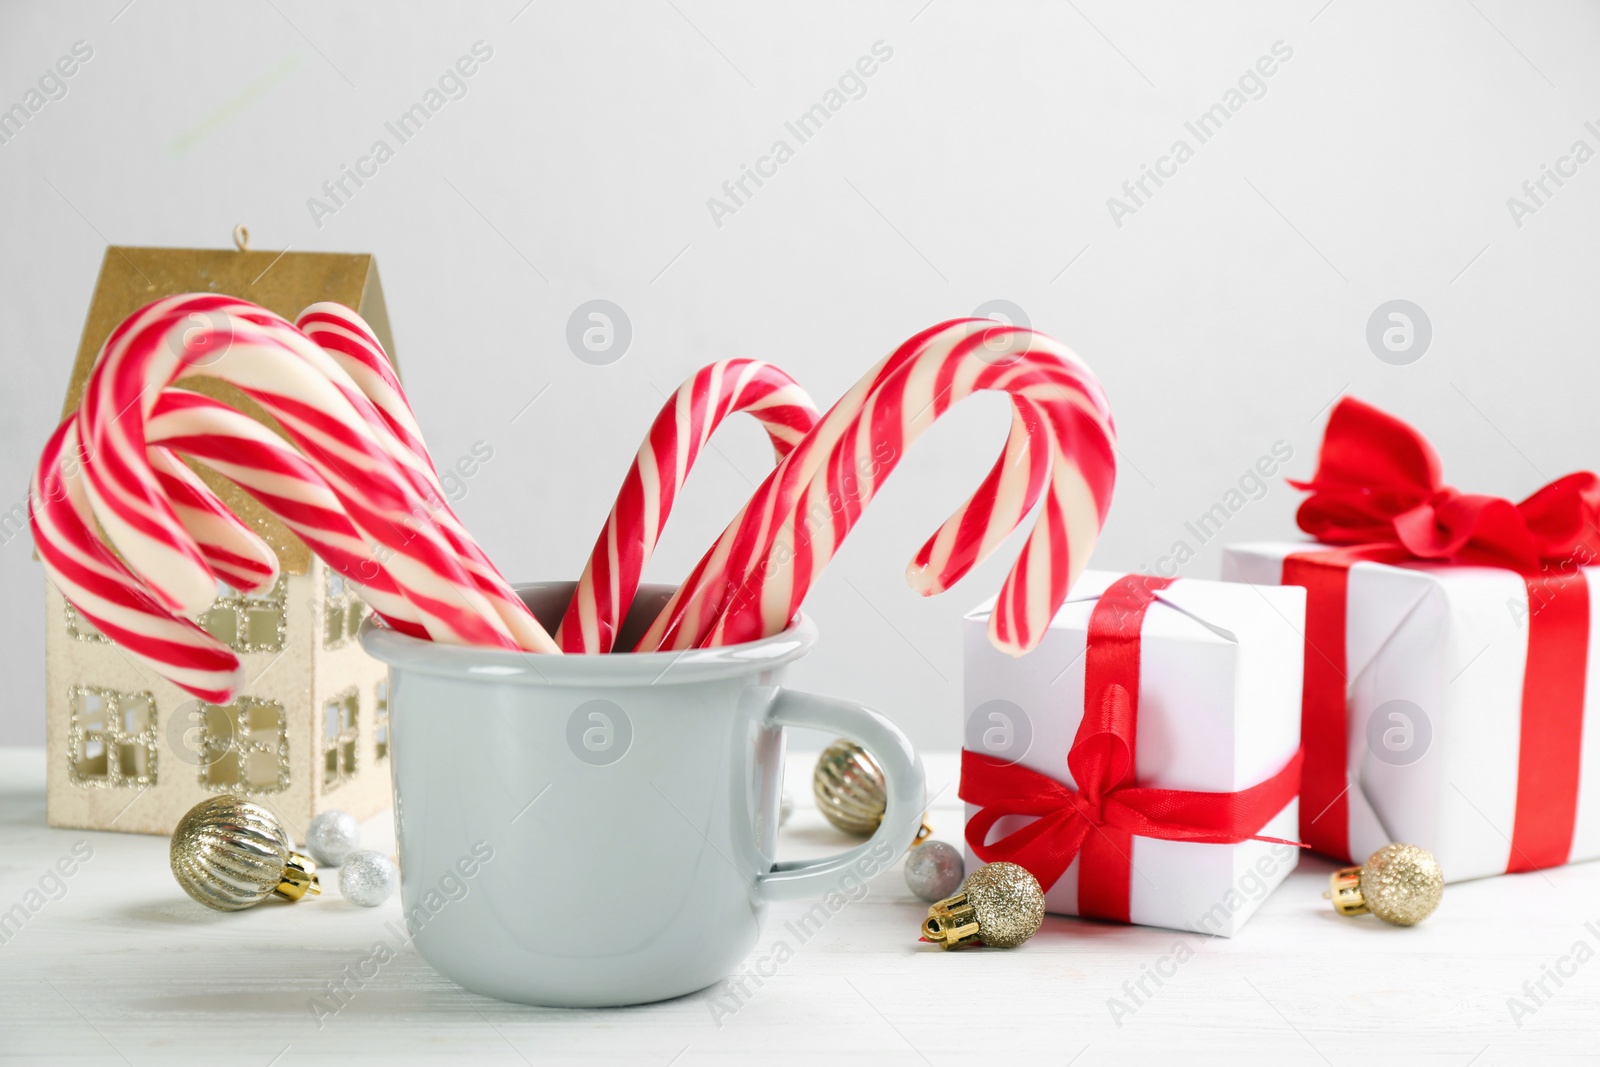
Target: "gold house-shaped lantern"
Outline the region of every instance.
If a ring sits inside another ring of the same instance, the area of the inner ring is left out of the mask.
[[[248,678],[245,692],[230,706],[198,701],[130,657],[100,634],[50,585],[46,611],[47,821],[51,826],[168,834],[192,805],[218,793],[245,795],[273,809],[299,841],[312,815],[336,807],[362,820],[391,804],[386,669],[361,651],[355,635],[366,608],[342,580],[254,499],[203,466],[194,467],[207,484],[275,549],[282,565],[280,580],[266,595],[244,596],[227,589],[196,621],[238,653]],[[123,318],[155,299],[186,292],[213,291],[241,297],[292,319],[310,303],[328,299],[354,308],[368,321],[389,353],[393,348],[375,261],[371,255],[111,247],[104,259],[65,400],[63,417],[77,408],[89,372],[106,337]],[[277,430],[272,419],[230,385],[196,377],[181,384],[225,401]]]

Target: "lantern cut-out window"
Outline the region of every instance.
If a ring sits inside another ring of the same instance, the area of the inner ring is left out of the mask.
[[[329,567],[326,571],[325,593],[323,611],[323,648],[328,649],[338,648],[355,639],[366,613],[366,605],[355,592],[353,587],[339,574]]]
[[[389,754],[389,714],[388,683],[386,678],[378,682],[375,688],[375,716],[374,735],[375,755],[377,760],[386,760]]]
[[[323,783],[324,793],[355,776],[359,702],[357,689],[353,687],[338,694],[324,704],[322,738],[323,762]]]
[[[280,702],[240,696],[234,703],[222,706],[197,701],[195,715],[200,733],[198,747],[200,758],[199,783],[211,792],[257,795],[280,792],[289,787],[289,755],[285,709]]]
[[[78,784],[106,787],[143,787],[155,784],[157,768],[156,711],[153,695],[148,692],[129,693],[89,686],[74,686],[69,691],[68,755],[72,781]]]
[[[282,575],[271,589],[261,594],[243,594],[223,586],[218,599],[196,619],[202,628],[235,651],[244,653],[261,652],[277,653],[283,651],[287,630],[286,607],[286,579]]]

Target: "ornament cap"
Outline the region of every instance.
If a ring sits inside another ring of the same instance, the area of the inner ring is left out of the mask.
[[[975,908],[964,892],[932,904],[922,925],[922,934],[925,939],[947,950],[978,943],[981,925],[978,921]]]
[[[291,852],[284,865],[281,879],[273,891],[274,895],[296,902],[307,895],[320,895],[321,889],[314,861],[299,852]]]
[[[1357,865],[1338,869],[1330,875],[1330,889],[1323,894],[1325,899],[1331,899],[1334,908],[1340,915],[1351,917],[1369,913],[1362,892],[1360,882],[1362,868]]]

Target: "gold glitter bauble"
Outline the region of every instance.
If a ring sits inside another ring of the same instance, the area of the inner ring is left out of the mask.
[[[1405,844],[1390,844],[1374,853],[1362,867],[1347,867],[1335,872],[1330,878],[1330,890],[1325,895],[1333,900],[1335,909],[1342,915],[1353,916],[1369,912],[1385,922],[1399,926],[1415,925],[1430,916],[1442,899],[1444,881],[1440,867],[1432,855],[1421,847]]]
[[[841,738],[829,746],[820,755],[813,774],[813,790],[818,806],[828,821],[842,831],[859,836],[868,836],[876,830],[885,815],[887,796],[883,772],[861,747]]]
[[[193,899],[216,910],[231,911],[246,909],[275,894],[288,900],[299,900],[308,893],[321,893],[313,861],[295,852],[279,820],[267,808],[238,796],[226,795],[205,800],[186,813],[173,832],[170,849],[170,865],[177,882]]]
[[[968,876],[957,894],[931,906],[922,927],[923,937],[948,950],[980,942],[988,947],[1013,948],[1028,940],[1041,926],[1044,914],[1044,894],[1036,878],[1023,867],[1007,862],[996,862],[981,867]]]

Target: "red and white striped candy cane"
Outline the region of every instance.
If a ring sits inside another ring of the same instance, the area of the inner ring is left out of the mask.
[[[194,542],[211,571],[227,585],[246,593],[262,592],[272,588],[279,574],[279,563],[275,552],[249,527],[221,502],[195,473],[167,449],[152,446],[147,453],[147,459],[177,517]]]
[[[89,381],[78,417],[79,432],[91,450],[84,488],[107,533],[159,600],[174,611],[196,611],[210,601],[215,581],[141,459],[145,442],[144,424],[157,391],[182,373],[218,377],[241,389],[276,418],[316,472],[332,487],[363,537],[380,552],[432,639],[510,648],[521,646],[435,527],[428,503],[419,497],[371,426],[380,419],[354,384],[321,349],[281,318],[252,305],[225,297],[194,295],[161,301],[136,314],[115,331]],[[542,652],[556,649],[528,614],[529,631],[543,636]]]
[[[1088,369],[1064,346],[1020,327],[998,327],[987,319],[947,323],[920,336],[921,341],[881,365],[824,419],[817,438],[829,443],[825,456],[800,466],[780,465],[766,503],[782,506],[743,526],[742,537],[757,529],[762,538],[743,552],[755,562],[725,580],[716,617],[694,643],[728,644],[777,632],[787,625],[812,583],[909,445],[950,406],[977,390],[1009,392],[1034,448],[1048,457],[1046,502],[1005,584],[991,624],[991,641],[1015,655],[1033,648],[1088,556],[1109,505],[1115,469],[1112,420],[1100,386]],[[925,593],[936,592],[991,551],[1025,514],[1035,459],[1016,468],[1026,474],[1006,474],[1004,456],[981,490],[919,553],[911,571]],[[1012,339],[1000,355],[991,346],[996,335]],[[676,647],[688,647],[688,633],[679,631]],[[1018,444],[1015,431],[1007,453]]]
[[[428,504],[430,518],[483,595],[488,599],[522,648],[549,652],[550,639],[472,537],[450,506],[412,410],[386,353],[369,325],[355,311],[330,301],[308,306],[297,319],[296,328],[316,344],[357,385],[360,395],[350,399],[367,417],[389,453],[410,480],[413,490]]]
[[[801,488],[795,509],[778,525],[757,565],[746,576],[703,644],[729,644],[779,632],[792,618],[811,585],[911,443],[951,406],[980,389],[1003,391],[1024,404],[1050,449],[1049,486],[1034,526],[1002,588],[990,625],[990,641],[1015,656],[1032,650],[1086,562],[1109,508],[1115,472],[1114,435],[1109,408],[1092,373],[1066,347],[1027,329],[965,323],[943,330],[926,349],[882,381],[831,452],[828,462]],[[934,576],[945,574],[958,551],[981,558],[986,545],[992,548],[1015,524],[993,508],[980,508],[961,539],[930,551],[920,570]],[[999,360],[985,342],[1000,334],[1016,341]]]
[[[271,582],[251,569],[235,576],[216,563],[217,541],[206,542],[205,535],[220,516],[238,520],[177,457],[180,453],[199,460],[248,490],[335,569],[361,585],[363,595],[390,626],[415,636],[426,636],[388,572],[374,566],[365,543],[326,484],[288,443],[253,419],[212,398],[170,387],[159,396],[146,425],[152,468],[181,518],[189,508],[204,519],[184,518],[187,530],[200,532],[201,548],[226,581],[240,589],[270,587]],[[174,615],[151,597],[141,580],[127,570],[94,531],[95,517],[83,490],[75,419],[68,418],[55,432],[41,457],[30,493],[30,518],[36,547],[52,583],[92,624],[134,656],[193,695],[219,704],[233,700],[243,680],[237,655],[189,619]]]
[[[788,374],[767,363],[749,359],[729,359],[705,366],[684,382],[659,412],[625,479],[614,506],[597,541],[555,639],[565,653],[609,653],[680,490],[703,447],[728,415],[744,411],[761,421],[780,460],[815,426],[819,413],[809,396]]]
[[[288,346],[296,350],[337,388],[362,416],[426,510],[413,509],[409,522],[428,524],[435,529],[458,564],[468,573],[477,592],[487,599],[519,649],[546,652],[555,651],[554,643],[468,532],[449,505],[414,416],[390,360],[368,324],[351,309],[330,302],[311,305],[299,317],[310,333],[269,314],[263,324]],[[358,577],[346,576],[366,589],[367,584]]]
[[[419,427],[391,361],[370,325],[351,308],[332,302],[319,302],[306,307],[293,324],[335,360],[373,404],[395,436],[411,453],[423,460],[431,472],[433,464]]]
[[[991,335],[997,324],[988,318],[947,321],[919,332],[898,346],[844,395],[782,465],[763,484],[668,602],[639,644],[638,650],[692,647],[709,633],[731,592],[737,588],[770,538],[774,524],[794,509],[797,493],[815,474],[873,392],[898,369],[919,356],[944,333],[964,323],[984,334],[982,356],[998,364],[1008,359],[1009,340]],[[982,560],[1026,515],[1042,493],[1049,470],[1049,449],[1037,445],[1033,428],[1037,423],[1025,403],[1013,402],[1016,409],[1006,447],[978,489],[922,547],[907,574],[911,584],[926,596],[944,589]],[[971,537],[974,522],[988,523],[1002,528],[991,532],[992,540]],[[937,553],[942,562],[936,571],[927,568]]]
[[[379,564],[331,489],[290,444],[255,420],[214,399],[171,386],[162,392],[145,427],[151,452],[179,453],[201,462],[247,491],[311,548],[325,563],[356,587],[375,612],[391,627],[414,636],[427,636],[416,613],[389,572]],[[227,509],[202,482],[198,487],[211,497],[206,506]]]
[[[189,619],[177,617],[158,604],[101,539],[95,529],[96,520],[83,486],[82,457],[75,420],[68,418],[52,434],[41,455],[30,489],[29,509],[34,545],[49,580],[101,633],[193,695],[217,704],[230,702],[245,681],[238,656]]]
[[[371,346],[365,368],[314,342],[275,315],[269,323],[286,345],[296,350],[340,391],[365,421],[421,505],[413,504],[404,524],[412,531],[406,543],[415,541],[418,526],[427,526],[442,542],[452,564],[459,565],[469,576],[475,593],[485,599],[518,648],[543,652],[556,651],[553,642],[464,528],[443,497],[439,481],[391,365],[364,321],[347,309],[342,309],[344,320]],[[344,368],[353,367],[361,374],[359,387]],[[319,305],[327,311],[339,305]],[[365,395],[371,389],[377,402]]]

